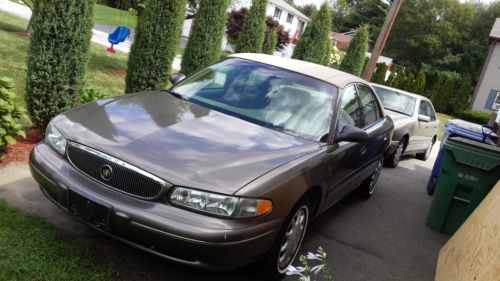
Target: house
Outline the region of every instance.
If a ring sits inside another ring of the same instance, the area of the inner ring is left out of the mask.
[[[345,51],[346,51],[353,37],[354,36],[342,33],[332,32],[330,34],[331,41],[332,39],[333,46],[340,50]]]
[[[498,111],[500,108],[500,18],[497,18],[489,35],[489,51],[487,56],[478,82],[475,88],[470,104],[471,109],[477,111],[481,111],[489,113],[493,111]]]

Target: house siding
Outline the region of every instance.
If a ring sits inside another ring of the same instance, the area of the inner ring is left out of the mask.
[[[492,51],[489,62],[484,62],[488,64],[487,65],[484,71],[482,81],[479,81],[474,98],[471,105],[472,110],[481,111],[491,113],[491,105],[487,109],[488,98],[492,91],[500,91],[500,41],[493,41],[494,47],[492,47]]]

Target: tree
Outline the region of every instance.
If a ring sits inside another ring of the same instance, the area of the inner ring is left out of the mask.
[[[387,12],[388,12],[390,7],[385,0],[362,0],[360,1],[352,2],[351,7],[343,25],[343,32],[356,29],[364,25],[368,26],[368,30],[370,35],[370,39],[374,41],[376,40],[380,32],[380,30],[385,20]]]
[[[228,42],[234,46],[238,40],[244,22],[248,12],[248,8],[242,8],[238,10],[233,10],[229,13],[226,25],[226,31]],[[269,15],[266,19],[266,25],[267,25],[265,37],[266,39],[268,35],[267,32],[272,29],[276,30],[278,34],[278,41],[276,46],[276,50],[280,51],[284,49],[289,43],[290,39],[290,35],[280,23]],[[266,44],[265,39],[263,44]]]
[[[272,30],[266,32],[266,39],[263,46],[262,53],[273,55],[275,50],[276,50],[276,46],[278,41],[278,34],[276,29],[272,29]]]
[[[306,27],[304,33],[299,37],[293,53],[292,58],[311,62],[320,64],[324,64],[325,60],[325,55],[328,51],[328,45],[330,41],[329,34],[331,27],[331,13],[326,1],[320,8],[319,12],[313,15],[311,20]]]
[[[301,12],[308,17],[312,17],[312,15],[318,11],[318,10],[315,4],[313,3],[308,3],[310,4],[305,4],[301,6],[299,6],[295,7]]]
[[[415,91],[415,84],[416,86],[415,78],[414,74],[412,72],[408,72],[406,75],[403,85],[401,89],[406,91],[414,93]]]
[[[406,71],[403,69],[398,69],[397,73],[396,71],[396,76],[391,86],[395,88],[401,89],[405,86],[404,85],[406,78]]]
[[[384,84],[388,67],[387,66],[385,63],[379,63],[371,79],[372,82],[375,83],[380,84]]]
[[[222,40],[224,34],[224,30],[227,14],[226,10],[229,4],[229,0],[200,0],[199,9],[190,34],[183,56],[181,66],[181,72],[187,75],[191,74],[219,60]]]
[[[94,1],[88,0],[45,1],[39,0],[34,2],[32,25],[33,30],[31,44],[27,60],[26,103],[32,120],[40,129],[44,130],[51,118],[60,113],[73,107],[84,86],[86,69],[89,57],[88,53],[92,32],[93,9]]]
[[[246,18],[239,36],[239,39],[236,45],[236,52],[240,53],[245,52],[253,53],[257,53],[261,51],[264,39],[264,34],[266,26],[265,21],[266,18],[267,0],[252,0],[252,5],[249,10],[248,15]]]
[[[366,55],[368,40],[368,30],[367,26],[361,26],[357,31],[355,35],[351,41],[348,48],[346,52],[346,56],[343,61],[339,69],[357,76],[361,76],[363,69],[364,60]]]
[[[471,96],[472,88],[470,79],[467,78],[462,82],[458,91],[456,95],[453,96],[452,104],[453,114],[456,116],[460,114],[460,113],[468,108],[469,101]]]
[[[444,80],[440,78],[432,90],[431,99],[433,104],[437,112],[451,114],[453,110],[453,99],[454,81],[451,79]]]
[[[167,83],[171,70],[171,65],[175,55],[176,50],[179,45],[182,25],[185,14],[185,8],[186,4],[185,0],[171,0],[167,1],[157,0],[150,0],[146,3],[147,7],[138,19],[136,38],[131,48],[128,63],[128,68],[126,80],[126,93],[130,93],[158,89],[165,87]]]
[[[415,93],[419,94],[420,95],[424,95],[426,84],[426,76],[424,71],[422,70],[420,70],[417,75],[415,89]]]
[[[391,86],[391,88],[394,84],[394,82],[396,78],[396,71],[393,66],[393,69],[391,71],[389,76],[385,82],[384,85]]]

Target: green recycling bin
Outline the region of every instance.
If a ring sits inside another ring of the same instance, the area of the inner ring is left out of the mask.
[[[435,231],[451,235],[456,231],[480,203],[500,178],[500,148],[458,137],[448,139],[444,145],[445,152],[430,212],[427,219],[426,225]]]

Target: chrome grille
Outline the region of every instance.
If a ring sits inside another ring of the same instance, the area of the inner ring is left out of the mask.
[[[78,144],[72,143],[68,146],[67,154],[68,158],[72,165],[88,176],[112,188],[123,192],[133,196],[145,199],[154,199],[158,197],[162,191],[165,185],[164,181],[151,174],[150,174],[120,160],[108,155],[90,148]],[[101,175],[101,168],[108,165],[112,170],[112,176],[109,180],[105,180]]]

